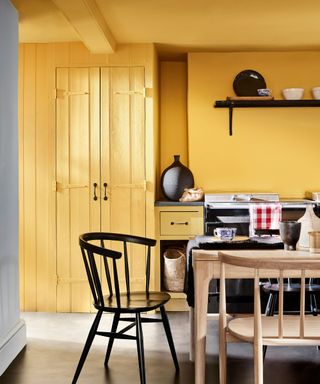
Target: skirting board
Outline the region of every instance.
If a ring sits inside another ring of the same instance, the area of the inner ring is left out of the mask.
[[[0,342],[0,376],[1,376],[18,354],[22,350],[26,344],[26,326],[24,320],[20,320],[15,326]]]

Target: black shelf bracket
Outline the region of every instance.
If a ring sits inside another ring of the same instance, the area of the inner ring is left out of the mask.
[[[233,134],[233,108],[276,108],[299,107],[320,107],[320,100],[307,99],[301,100],[260,100],[226,100],[216,101],[214,105],[215,108],[229,108],[229,135],[232,136]]]
[[[233,133],[232,129],[233,131],[233,106],[231,106],[233,105],[229,106],[229,134],[231,137]]]

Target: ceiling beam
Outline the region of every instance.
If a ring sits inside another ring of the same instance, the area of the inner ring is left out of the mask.
[[[93,53],[113,53],[116,48],[116,42],[108,26],[95,1],[96,0],[52,0],[59,9],[64,15],[68,21],[75,30],[86,47]]]

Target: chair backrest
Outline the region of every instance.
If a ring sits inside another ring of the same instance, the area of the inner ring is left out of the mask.
[[[87,275],[94,301],[96,306],[105,306],[104,299],[103,287],[106,287],[108,296],[115,296],[119,309],[121,305],[120,298],[120,271],[118,263],[122,257],[124,266],[123,271],[125,283],[125,291],[129,297],[131,291],[130,278],[129,257],[128,244],[139,244],[142,248],[140,253],[141,257],[145,257],[146,268],[145,273],[145,291],[149,293],[150,275],[150,267],[151,247],[155,246],[157,240],[137,236],[114,233],[96,232],[82,234],[79,238],[79,242]],[[113,250],[109,245],[105,244],[110,241],[119,243],[121,250]]]
[[[262,338],[261,314],[260,291],[260,287],[259,270],[264,269],[278,271],[279,281],[279,298],[278,321],[278,333],[277,338],[282,339],[284,336],[283,330],[284,320],[283,310],[284,306],[284,294],[283,296],[285,271],[295,271],[300,279],[301,284],[300,299],[300,317],[299,330],[296,339],[304,338],[305,334],[305,283],[306,271],[320,270],[320,254],[318,259],[292,259],[266,258],[258,258],[235,255],[230,253],[223,252],[219,252],[219,259],[221,263],[220,276],[220,316],[224,326],[226,326],[226,292],[225,287],[226,273],[225,269],[226,265],[249,268],[254,271],[254,331],[255,337]]]

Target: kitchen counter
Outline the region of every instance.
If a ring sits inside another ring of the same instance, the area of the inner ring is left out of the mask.
[[[155,206],[203,206],[204,204],[204,202],[203,201],[189,202],[169,201],[163,200],[159,200],[155,201]]]

